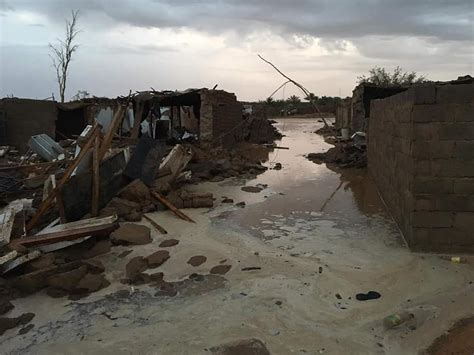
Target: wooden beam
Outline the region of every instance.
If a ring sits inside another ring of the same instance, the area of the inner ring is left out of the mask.
[[[142,216],[156,229],[162,234],[166,234],[168,233],[163,227],[158,224],[153,220],[149,217],[145,215]]]
[[[56,202],[59,214],[60,222],[62,224],[63,224],[67,223],[64,206],[62,198],[60,193],[58,192],[60,191],[56,191]]]
[[[74,240],[82,237],[89,236],[104,235],[111,232],[119,227],[116,216],[110,216],[112,217],[96,218],[87,219],[55,226],[43,233],[35,235],[17,239],[11,242],[11,244],[18,244],[26,247],[30,247],[38,245],[54,243],[69,240]]]
[[[100,175],[99,156],[100,142],[100,138],[97,136],[95,140],[92,163],[92,200],[91,213],[94,217],[98,215],[99,209],[99,199]]]
[[[144,103],[143,101],[139,101],[137,105],[137,109],[136,113],[134,117],[135,118],[133,127],[131,133],[131,138],[136,139],[137,139],[140,131],[141,119],[143,115],[144,107]]]
[[[41,204],[36,212],[28,223],[26,227],[26,231],[28,232],[35,226],[39,219],[50,207],[56,197],[57,193],[60,192],[65,183],[67,182],[73,172],[77,167],[81,161],[86,155],[88,151],[92,146],[95,141],[95,139],[99,132],[99,127],[96,125],[93,129],[90,136],[88,140],[82,148],[79,154],[72,162],[68,167],[61,178],[57,185],[51,192],[48,196]]]
[[[177,216],[182,219],[189,222],[196,223],[191,218],[186,215],[177,208],[169,201],[158,193],[154,191],[151,191],[152,196],[154,197],[169,209]]]
[[[119,127],[124,117],[124,113],[126,113],[126,111],[123,106],[119,105],[118,109],[114,116],[110,125],[109,129],[105,135],[100,148],[98,157],[100,162],[101,161],[102,161],[105,155],[109,149],[114,135],[117,130]]]

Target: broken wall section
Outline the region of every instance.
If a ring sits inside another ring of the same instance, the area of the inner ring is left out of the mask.
[[[237,101],[235,94],[220,90],[214,90],[202,89],[200,92],[201,97],[200,120],[200,141],[205,144],[222,145],[226,147],[230,147],[236,142],[240,140],[238,127],[243,123],[242,113],[243,105]]]
[[[368,144],[368,159],[369,169],[375,180],[379,191],[389,210],[398,224],[410,248],[419,251],[450,252],[474,252],[474,236],[471,232],[474,228],[474,84],[448,85],[437,85],[431,84],[412,88],[405,92],[382,100],[373,100],[371,107]]]
[[[51,137],[55,137],[56,121],[58,113],[56,102],[43,100],[21,99],[15,98],[9,99],[7,98],[0,100],[0,116],[5,115],[5,119],[0,130],[0,135],[2,140],[1,144],[13,146],[17,147],[21,152],[25,152],[28,148],[28,142],[32,136],[44,133]]]

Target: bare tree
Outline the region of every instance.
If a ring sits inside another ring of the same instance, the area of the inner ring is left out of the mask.
[[[77,20],[79,11],[77,10],[71,12],[71,19],[66,21],[66,31],[64,40],[58,39],[58,43],[54,45],[50,43],[49,45],[51,52],[50,56],[52,60],[56,73],[61,103],[64,101],[69,64],[72,58],[72,54],[80,47],[74,43],[75,38],[80,31],[77,27]]]

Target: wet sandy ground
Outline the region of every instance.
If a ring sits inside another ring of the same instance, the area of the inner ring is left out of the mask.
[[[213,192],[217,199],[215,209],[185,210],[197,223],[193,224],[178,220],[169,212],[149,214],[170,232],[164,237],[153,230],[153,244],[133,247],[115,247],[111,253],[98,258],[106,265],[106,278],[113,283],[109,287],[78,301],[50,298],[43,292],[15,301],[15,313],[35,312],[34,328],[24,335],[17,335],[18,329],[9,330],[0,338],[2,353],[66,354],[70,353],[105,354],[207,354],[210,347],[233,340],[252,337],[262,339],[273,354],[415,354],[425,349],[457,320],[473,315],[474,266],[470,263],[454,264],[437,256],[411,253],[401,240],[396,226],[385,212],[372,182],[363,170],[338,172],[305,160],[304,154],[326,150],[329,146],[314,132],[320,125],[314,119],[279,120],[278,126],[286,135],[279,144],[291,149],[271,152],[267,165],[272,168],[277,161],[283,165],[283,170],[269,170],[252,181],[227,180],[220,183],[204,183],[189,188],[196,191]],[[169,238],[179,239],[179,245],[169,248],[171,259],[153,272],[162,271],[166,281],[181,282],[176,297],[158,296],[152,286],[128,287],[119,282],[124,276],[125,265],[133,256],[148,255],[157,250],[159,242]],[[415,321],[391,330],[383,329],[383,317],[399,311],[415,313]],[[362,302],[354,299],[358,292],[376,291],[383,295],[380,299]],[[222,263],[233,266],[225,275],[208,275],[211,268]],[[208,260],[197,268],[186,263],[194,255],[205,255]],[[244,192],[240,186],[267,184],[267,188],[258,193]],[[246,204],[245,208],[219,203],[224,196]],[[203,281],[188,281],[191,273],[206,274]],[[128,248],[134,251],[122,259],[118,255]]]

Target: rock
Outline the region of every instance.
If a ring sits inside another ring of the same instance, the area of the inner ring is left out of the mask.
[[[125,250],[118,255],[119,258],[123,258],[127,256],[128,255],[134,251],[131,249],[127,250]]]
[[[113,208],[116,212],[119,217],[123,217],[132,213],[133,212],[138,212],[141,210],[141,206],[138,203],[124,199],[116,197],[114,197],[108,204],[106,207],[109,208]]]
[[[0,315],[2,315],[8,312],[15,307],[14,306],[9,300],[3,300],[1,301],[0,302]]]
[[[167,247],[171,247],[176,245],[179,244],[179,240],[173,239],[169,239],[162,241],[159,245],[159,247],[163,247],[163,248]]]
[[[18,331],[18,334],[21,335],[28,333],[34,326],[34,324],[30,324],[22,328]]]
[[[105,207],[99,211],[99,217],[105,217],[109,216],[118,215],[117,210],[116,212],[115,208],[109,207]]]
[[[246,203],[245,202],[240,202],[235,205],[238,207],[244,208],[246,205]]]
[[[82,259],[87,259],[110,252],[111,248],[111,244],[109,239],[101,239],[96,242],[93,246],[82,254]]]
[[[33,271],[39,270],[52,267],[54,266],[55,259],[55,255],[52,253],[42,254],[38,259],[33,260],[28,263],[28,268],[32,270]]]
[[[226,179],[223,176],[217,175],[213,177],[208,181],[213,182],[220,182]]]
[[[234,201],[233,199],[229,198],[224,198],[222,201],[222,203],[233,203]]]
[[[125,221],[132,222],[138,222],[142,220],[143,214],[141,211],[132,211],[131,213],[127,214],[122,217]]]
[[[96,274],[88,273],[80,280],[76,287],[76,291],[83,293],[89,293],[94,292],[100,289],[109,285],[109,283],[102,274]]]
[[[174,285],[174,284],[167,282],[163,282],[160,284],[160,288],[158,292],[154,294],[156,295],[154,296],[160,296],[173,297],[177,295],[177,291]]]
[[[119,197],[126,200],[138,203],[142,207],[148,206],[148,205],[152,204],[152,197],[149,189],[140,179],[136,179],[129,184],[121,190],[118,194]]]
[[[262,191],[263,189],[259,187],[255,186],[245,186],[240,189],[243,191],[253,193],[257,193]]]
[[[84,263],[87,267],[89,273],[94,274],[100,274],[104,272],[105,270],[105,268],[102,262],[98,260],[92,259],[94,260],[88,260],[84,261]]]
[[[227,343],[214,347],[210,348],[211,352],[216,355],[270,355],[269,351],[265,345],[261,340],[253,338],[248,339],[244,339]]]
[[[211,275],[212,274],[218,274],[222,275],[225,274],[230,270],[232,266],[230,265],[221,265],[223,264],[215,266],[210,270]]]
[[[59,269],[55,266],[50,268],[39,270],[18,276],[12,280],[12,286],[22,291],[27,293],[31,293],[39,290],[47,286],[47,278],[52,275]]]
[[[126,276],[131,282],[135,282],[139,277],[143,271],[144,271],[148,268],[148,264],[147,260],[143,257],[142,256],[138,256],[133,258],[127,263],[126,268]]]
[[[282,168],[282,164],[280,163],[276,163],[273,168],[275,170],[281,170]]]
[[[377,299],[381,297],[381,294],[376,291],[370,291],[367,293],[359,293],[356,295],[356,299],[360,301],[364,301]]]
[[[5,317],[0,318],[0,335],[3,335],[6,330],[14,328],[20,325],[23,325],[28,323],[34,318],[35,314],[33,313],[25,313],[20,316],[15,318],[3,318]]]
[[[131,244],[138,245],[147,244],[152,241],[150,231],[148,227],[141,225],[129,223],[121,225],[118,229],[111,233],[110,238],[114,244]]]
[[[54,298],[59,298],[64,297],[68,295],[68,292],[58,288],[53,287],[49,287],[46,291],[46,294],[51,297]]]
[[[148,267],[153,268],[159,267],[160,266],[170,258],[169,253],[168,251],[164,250],[160,250],[150,255],[146,258],[147,264],[148,262]]]
[[[199,266],[206,262],[207,261],[207,257],[206,256],[198,255],[190,258],[187,263],[195,267]]]
[[[151,280],[151,281],[158,282],[162,282],[164,277],[164,273],[162,272],[157,272],[149,275]]]
[[[79,268],[64,272],[48,277],[47,282],[48,285],[53,287],[62,289],[66,291],[71,292],[75,289],[79,281],[86,275],[87,271],[87,266],[84,265]]]

